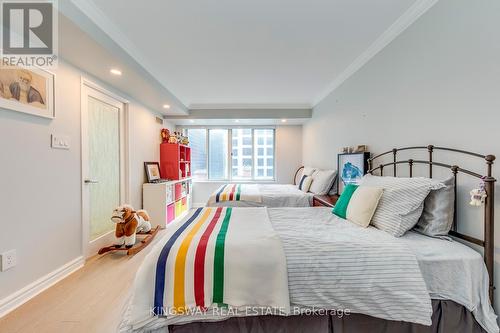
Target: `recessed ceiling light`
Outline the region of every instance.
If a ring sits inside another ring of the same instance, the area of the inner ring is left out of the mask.
[[[118,69],[111,69],[110,72],[111,74],[121,76],[122,74],[122,72]]]
[[[196,121],[192,119],[188,120],[191,122],[189,123],[194,123]]]
[[[287,121],[287,119],[281,119],[282,124],[283,123],[286,123]]]
[[[166,104],[164,104],[163,107],[165,109],[170,109],[170,105]]]
[[[234,122],[239,123],[241,121],[237,119],[235,120],[234,121]]]

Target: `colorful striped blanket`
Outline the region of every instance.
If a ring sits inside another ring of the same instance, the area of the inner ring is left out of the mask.
[[[221,202],[230,201],[249,201],[258,203],[262,203],[262,198],[257,184],[226,184],[221,186],[218,190],[211,195],[208,201],[208,205]]]
[[[288,309],[289,304],[286,261],[280,238],[275,232],[269,220],[267,209],[257,208],[234,209],[221,208],[200,208],[193,211],[184,221],[168,227],[175,229],[165,241],[157,257],[154,276],[154,298],[153,311],[156,316],[187,313],[193,309],[204,309],[214,306],[240,307],[245,306],[262,306]]]

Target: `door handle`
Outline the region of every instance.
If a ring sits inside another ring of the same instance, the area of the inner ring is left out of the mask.
[[[96,184],[100,182],[98,180],[86,179],[84,181],[85,184]]]

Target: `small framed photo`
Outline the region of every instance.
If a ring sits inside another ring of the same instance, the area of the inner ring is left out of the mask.
[[[340,195],[347,184],[358,184],[362,177],[366,174],[368,167],[368,160],[370,156],[370,152],[361,152],[359,153],[348,153],[338,154],[338,175],[339,175],[337,184],[338,188],[338,194]]]
[[[43,69],[34,67],[29,68],[25,68],[0,64],[0,108],[26,113],[37,116],[51,119],[55,118],[55,75],[52,73]]]
[[[161,179],[160,172],[160,167],[158,162],[144,162],[144,165],[148,183],[151,183],[157,181]]]

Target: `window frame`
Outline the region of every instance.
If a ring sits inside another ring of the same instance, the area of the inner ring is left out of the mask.
[[[194,125],[192,126],[184,126],[176,128],[178,131],[182,131],[192,129],[206,129],[205,134],[206,138],[205,142],[206,156],[207,178],[201,179],[202,178],[192,180],[196,182],[214,182],[247,183],[275,183],[277,178],[276,157],[276,126],[210,126]],[[233,142],[232,129],[251,129],[252,131],[251,135],[252,145],[252,177],[247,179],[234,179],[232,174],[233,166]],[[210,150],[210,146],[209,141],[210,137],[209,130],[228,130],[227,143],[227,163],[228,167],[227,178],[221,179],[210,179],[210,166],[209,162]],[[257,164],[257,158],[255,158],[255,129],[267,129],[273,131],[273,177],[269,179],[260,179],[256,178]]]

